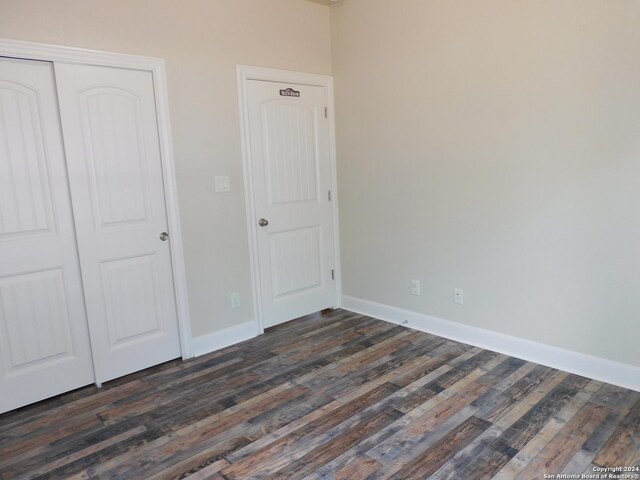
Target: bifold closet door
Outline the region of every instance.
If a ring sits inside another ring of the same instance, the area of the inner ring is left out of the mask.
[[[95,382],[94,377],[67,178],[52,63],[21,60],[0,57],[0,413]]]
[[[140,70],[56,63],[55,69],[79,251],[97,382],[102,382],[179,357],[181,353],[171,262],[160,151],[152,72]]]

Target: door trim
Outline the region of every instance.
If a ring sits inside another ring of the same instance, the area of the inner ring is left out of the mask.
[[[149,57],[107,52],[0,38],[0,56],[45,61],[56,63],[68,63],[134,69],[152,72],[159,139],[168,227],[171,240],[170,245],[172,268],[182,355],[183,359],[192,358],[193,354],[191,327],[179,210],[170,122],[165,62],[160,58]]]
[[[241,65],[236,65],[240,129],[241,133],[242,157],[246,215],[249,245],[253,311],[259,334],[264,332],[258,261],[257,218],[255,210],[251,161],[251,146],[247,92],[247,81],[256,80],[324,87],[327,92],[331,171],[332,213],[334,225],[335,277],[335,293],[334,308],[339,308],[341,304],[342,293],[339,233],[339,210],[337,180],[335,126],[333,78],[331,76]]]

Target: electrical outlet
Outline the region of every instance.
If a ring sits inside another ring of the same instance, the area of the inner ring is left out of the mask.
[[[454,303],[462,305],[464,302],[464,293],[462,289],[455,288],[454,291]]]
[[[229,176],[215,176],[215,189],[216,193],[229,192],[231,191],[231,187],[230,178]]]
[[[240,294],[239,292],[235,292],[230,295],[230,300],[231,308],[234,309],[240,308]]]
[[[412,295],[419,296],[421,295],[421,285],[419,280],[411,280],[410,287],[410,291]]]

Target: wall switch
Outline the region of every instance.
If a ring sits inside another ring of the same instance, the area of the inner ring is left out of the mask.
[[[464,293],[462,289],[455,288],[454,291],[454,303],[462,305],[464,302]]]
[[[420,296],[421,294],[421,285],[419,280],[411,280],[410,289],[411,294],[416,296]]]
[[[235,292],[230,295],[230,300],[231,308],[234,309],[240,308],[240,294],[239,292]]]
[[[231,191],[230,178],[229,176],[216,176],[215,179],[215,191],[218,193],[227,192]]]

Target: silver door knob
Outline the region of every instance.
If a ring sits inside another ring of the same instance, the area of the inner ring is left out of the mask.
[[[267,219],[261,218],[258,223],[259,223],[259,226],[264,227],[266,227],[269,223]]]
[[[162,232],[159,236],[160,240],[163,241],[167,241],[169,237],[168,233],[166,232]]]

